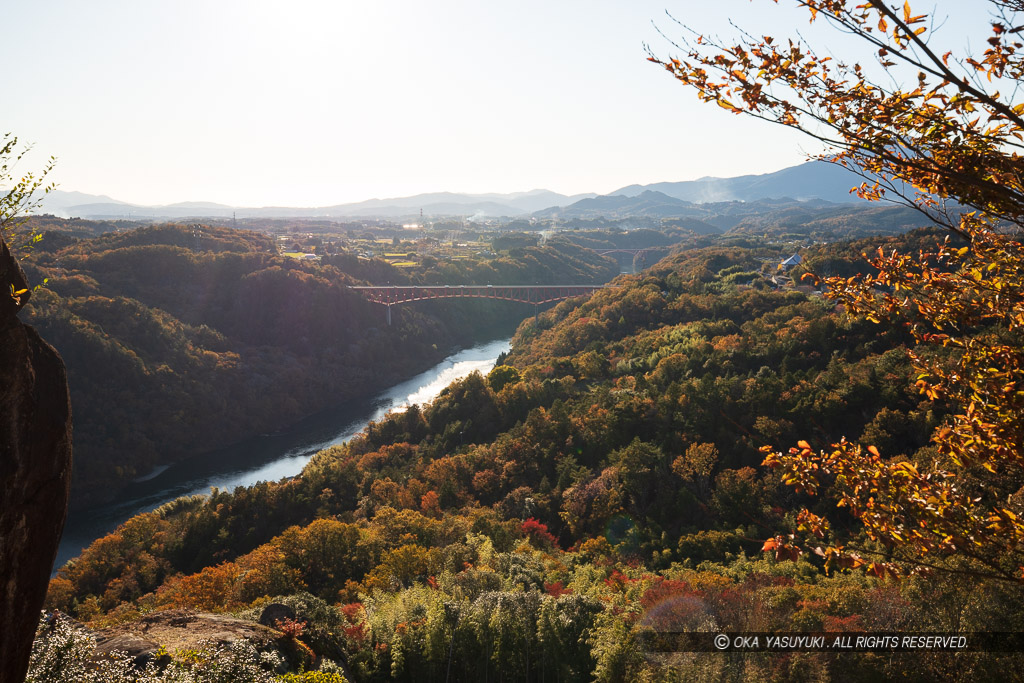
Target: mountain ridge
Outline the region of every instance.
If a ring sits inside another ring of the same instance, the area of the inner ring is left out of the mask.
[[[695,180],[628,185],[608,194],[585,193],[566,195],[540,188],[523,192],[478,194],[449,192],[423,193],[405,197],[380,198],[316,207],[241,207],[203,201],[186,201],[163,205],[143,205],[120,201],[107,196],[55,190],[44,197],[40,209],[44,212],[90,218],[132,217],[137,218],[189,218],[215,217],[264,218],[363,217],[410,218],[420,214],[432,216],[512,217],[528,215],[545,218],[576,217],[593,214],[597,207],[613,207],[617,214],[634,215],[630,211],[649,216],[669,217],[700,204],[734,201],[746,202],[787,197],[802,201],[822,200],[837,203],[852,203],[861,201],[849,191],[858,183],[859,177],[842,167],[822,161],[812,161],[770,173],[726,178],[705,177]]]
[[[859,176],[839,165],[823,161],[812,161],[765,174],[736,176],[728,178],[706,177],[691,181],[663,182],[644,185],[637,184],[626,186],[608,194],[634,196],[648,190],[659,191],[671,197],[695,203],[705,203],[727,201],[753,201],[758,199],[788,197],[799,200],[820,199],[838,203],[850,203],[860,201],[851,191],[852,186],[859,185],[862,180]]]

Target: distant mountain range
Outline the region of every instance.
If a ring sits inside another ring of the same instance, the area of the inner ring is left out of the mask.
[[[351,217],[370,216],[395,218],[417,216],[421,209],[426,216],[520,216],[551,206],[571,204],[581,199],[596,196],[590,193],[568,196],[542,189],[525,192],[501,194],[497,193],[485,194],[431,193],[399,198],[366,200],[361,202],[323,207],[237,207],[208,202],[185,202],[156,206],[139,205],[116,200],[104,195],[90,195],[78,192],[53,191],[44,198],[41,208],[42,212],[86,218],[140,218],[239,217]]]
[[[722,178],[707,177],[692,181],[672,182],[627,186],[607,195],[585,194],[569,196],[542,189],[516,193],[466,194],[444,192],[310,208],[282,207],[236,207],[208,202],[184,202],[160,206],[146,206],[122,202],[107,196],[55,190],[44,198],[40,211],[84,218],[107,218],[170,219],[236,216],[240,218],[366,217],[405,218],[423,215],[484,217],[532,215],[539,218],[581,218],[599,216],[628,216],[673,217],[694,215],[694,204],[731,201],[750,202],[765,199],[788,198],[804,201],[819,200],[844,203],[860,201],[849,189],[861,182],[859,177],[834,164],[814,161],[767,174]]]
[[[755,201],[761,199],[786,197],[802,201],[817,199],[840,203],[862,201],[850,193],[851,188],[861,183],[863,179],[839,165],[821,161],[813,161],[766,174],[721,178],[707,177],[692,181],[666,182],[644,185],[631,185],[608,194],[635,197],[646,191],[657,191],[673,198],[695,203],[734,201]]]

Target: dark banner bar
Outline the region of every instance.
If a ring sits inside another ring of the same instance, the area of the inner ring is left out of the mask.
[[[639,633],[638,644],[642,650],[652,653],[685,652],[917,652],[921,651],[942,652],[1024,652],[1024,633],[1015,632],[937,633],[907,632],[903,633],[884,632],[780,633],[751,632],[743,633],[646,632]]]

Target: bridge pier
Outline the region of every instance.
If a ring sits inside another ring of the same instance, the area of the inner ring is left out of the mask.
[[[386,304],[386,315],[387,325],[390,326],[392,325],[392,319],[391,304]]]

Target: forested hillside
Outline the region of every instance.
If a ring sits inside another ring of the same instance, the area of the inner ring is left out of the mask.
[[[449,668],[457,680],[507,679],[632,680],[661,676],[761,680],[886,679],[930,680],[966,669],[976,678],[994,677],[1004,664],[994,653],[931,658],[907,655],[797,653],[735,657],[729,654],[652,652],[648,638],[653,631],[1010,630],[1020,619],[1020,587],[923,573],[897,584],[863,571],[825,572],[820,557],[761,552],[766,538],[790,533],[798,524],[795,509],[826,504],[799,493],[762,464],[761,445],[784,446],[802,438],[821,445],[846,438],[919,463],[936,455],[929,438],[948,410],[917,393],[902,330],[847,317],[827,300],[791,290],[774,291],[755,276],[776,250],[708,247],[680,252],[620,284],[521,323],[509,357],[485,377],[474,375],[451,386],[431,405],[391,415],[348,444],[320,452],[297,479],[175,502],[133,519],[63,568],[51,584],[49,604],[97,626],[130,620],[152,609],[174,607],[241,612],[280,598],[297,605],[308,620],[304,640],[318,656],[343,661],[356,680],[442,679]],[[863,244],[818,248],[807,260],[854,268]],[[935,242],[934,232],[908,235],[904,245]],[[900,237],[873,240],[894,247]]]
[[[346,264],[308,262],[279,256],[270,236],[227,228],[163,225],[88,237],[86,222],[46,220],[35,227],[49,228],[26,264],[35,282],[49,282],[33,296],[25,317],[59,350],[67,364],[72,395],[76,454],[72,506],[88,505],[115,495],[118,486],[163,464],[290,424],[301,417],[394,383],[441,359],[451,348],[511,330],[533,307],[457,302],[403,307],[387,327],[382,310],[346,287],[373,281],[373,271],[389,268],[385,262],[361,260],[346,273]],[[473,267],[500,269],[506,279],[549,282],[568,272],[581,282],[606,282],[617,270],[610,261],[567,244],[533,248]],[[101,223],[92,230],[122,226]],[[472,271],[461,276],[475,282]]]
[[[838,204],[820,200],[799,201],[785,197],[761,198],[754,201],[726,201],[711,199],[705,203],[695,203],[671,198],[659,192],[646,192],[637,197],[607,196],[585,199],[570,207],[548,209],[534,215],[541,219],[579,228],[594,224],[632,228],[683,228],[701,235],[712,235],[722,233],[787,238],[840,239],[871,235],[899,233],[921,225],[921,215],[907,207],[883,206],[864,202]],[[857,177],[847,173],[850,186],[856,184]]]
[[[453,382],[430,403],[387,414],[350,441],[314,454],[298,477],[172,500],[102,536],[52,576],[30,663],[28,681],[337,683],[391,681],[995,681],[1024,679],[1024,84],[1024,0],[985,0],[926,8],[881,0],[796,0],[725,17],[710,3],[654,21],[655,43],[643,42],[648,64],[716,113],[707,119],[673,100],[644,100],[645,78],[618,67],[613,34],[571,28],[539,5],[460,23],[456,11],[374,34],[370,24],[334,45],[392,44],[426,68],[413,70],[417,120],[441,113],[441,126],[393,125],[380,106],[355,108],[372,119],[316,135],[316,96],[262,129],[311,133],[317,155],[279,182],[294,192],[339,186],[338,168],[356,171],[358,187],[516,175],[516,165],[570,186],[620,172],[696,174],[732,164],[764,169],[787,156],[791,140],[768,131],[802,132],[812,167],[759,177],[634,186],[505,222],[460,215],[400,224],[380,220],[247,223],[268,235],[201,226],[157,226],[128,232],[45,218],[55,235],[32,253],[30,279],[51,279],[39,293],[12,282],[10,298],[66,354],[78,424],[80,491],[103,492],[149,467],[297,417],[408,371],[508,318],[482,305],[404,307],[392,327],[347,284],[602,283],[621,269],[595,249],[634,249],[642,272],[520,320],[509,351],[489,370]],[[500,84],[573,82],[572,95],[539,118],[554,139],[487,135],[531,123],[471,81],[481,73],[431,61],[434,46],[469,45],[490,76],[501,54]],[[54,159],[15,182],[0,218],[30,212]],[[565,54],[516,55],[517,23],[552,27]],[[850,192],[866,202],[838,205],[812,198],[821,182],[849,171]],[[603,163],[562,143],[569,129],[598,144]],[[201,139],[250,142],[208,116]],[[723,113],[777,124],[748,139]],[[590,18],[635,23],[611,3]],[[301,44],[273,52],[277,62],[307,53],[308,31]],[[445,126],[486,110],[488,126]],[[587,89],[626,107],[592,107]],[[268,32],[288,44],[280,11]],[[380,104],[354,83],[345,96]],[[304,60],[304,73],[337,60]],[[479,31],[438,41],[465,24]],[[176,162],[150,154],[162,173]],[[373,145],[348,144],[351,132]]]

